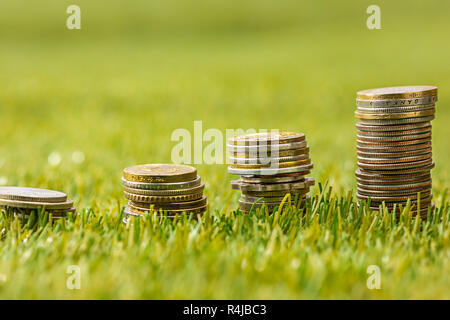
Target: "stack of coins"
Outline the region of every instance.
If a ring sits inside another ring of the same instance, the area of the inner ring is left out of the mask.
[[[21,187],[0,187],[0,209],[6,212],[10,212],[16,215],[20,215],[29,216],[32,212],[45,211],[51,214],[55,219],[64,217],[67,212],[74,212],[73,201],[68,199],[66,194],[58,191],[44,189]]]
[[[405,205],[408,200],[414,205],[413,212],[417,213],[417,203],[420,196],[420,210],[418,214],[425,215],[432,204],[432,184],[430,170],[435,166],[432,159],[431,122],[434,118],[437,95],[437,88],[433,86],[406,86],[364,90],[357,93],[357,109],[355,114],[359,121],[356,125],[357,133],[357,149],[358,167],[356,171],[357,189],[357,199],[369,201],[372,209],[377,209],[384,203],[388,209],[398,208],[395,213],[399,214],[399,204]]]
[[[186,165],[166,164],[146,164],[125,168],[123,172],[122,183],[125,197],[130,200],[125,210],[125,221],[130,216],[140,216],[152,210],[159,216],[165,215],[172,218],[176,215],[184,212],[188,213],[201,214],[206,210],[208,205],[206,197],[203,193],[204,185],[195,168]]]
[[[227,145],[231,165],[228,169],[230,174],[240,174],[241,178],[232,182],[232,188],[241,190],[242,194],[238,204],[243,212],[248,212],[252,209],[262,208],[263,202],[270,212],[280,205],[287,193],[291,193],[291,201],[304,202],[310,187],[314,184],[314,179],[305,177],[314,166],[309,157],[309,149],[303,133],[284,132],[276,133],[265,133],[251,134],[230,138]]]

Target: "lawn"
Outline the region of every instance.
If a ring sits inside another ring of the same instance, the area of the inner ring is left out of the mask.
[[[33,228],[0,216],[0,298],[88,299],[131,298],[217,298],[268,299],[327,298],[450,298],[450,212],[445,194],[450,180],[450,128],[446,123],[450,121],[449,4],[438,1],[381,1],[382,30],[367,30],[366,23],[368,1],[333,2],[261,1],[175,1],[153,2],[133,0],[121,6],[104,1],[41,1],[33,5],[23,0],[0,3],[0,106],[2,121],[0,128],[0,184],[50,188],[66,192],[76,203],[80,215],[53,227],[41,221]],[[291,210],[269,216],[263,213],[245,215],[237,211],[239,192],[231,190],[230,183],[234,178],[223,164],[197,164],[211,208],[201,220],[185,217],[177,221],[158,221],[150,216],[127,227],[121,223],[121,212],[126,202],[119,183],[123,168],[134,164],[171,162],[172,132],[182,127],[192,132],[196,120],[206,129],[276,129],[306,133],[317,184],[312,191],[313,199],[305,210]],[[428,221],[413,220],[407,211],[399,222],[373,212],[356,209],[354,201],[356,157],[354,117],[356,91],[383,86],[418,84],[438,85],[439,95],[433,127],[433,193],[438,212]],[[82,8],[82,30],[66,30],[66,6],[75,2]],[[81,290],[69,290],[66,285],[68,265],[81,267]],[[381,272],[381,290],[369,290],[366,285],[368,266],[377,265]]]

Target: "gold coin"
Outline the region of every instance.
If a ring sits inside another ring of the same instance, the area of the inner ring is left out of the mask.
[[[359,91],[357,93],[357,100],[377,100],[400,99],[417,98],[437,95],[438,88],[434,86],[399,86],[397,87],[391,87],[371,89]]]
[[[266,164],[254,164],[256,165],[248,164],[232,164],[231,167],[237,169],[254,169],[265,168],[269,168],[273,165],[277,168],[285,168],[298,166],[310,164],[311,163],[311,159],[306,159],[308,160],[304,160],[289,162],[285,162],[276,164],[276,165],[272,163]]]
[[[141,210],[149,210],[152,206],[156,210],[179,210],[190,209],[205,205],[207,202],[206,195],[201,195],[203,196],[199,199],[191,201],[178,202],[166,203],[147,203],[130,200],[128,205],[133,208]]]
[[[204,182],[199,185],[191,188],[182,189],[164,190],[153,190],[143,189],[131,188],[124,186],[123,185],[123,190],[126,192],[136,195],[151,196],[159,196],[157,197],[166,196],[176,196],[192,194],[197,193],[202,193],[204,189]]]
[[[257,145],[261,144],[263,145],[291,143],[294,142],[300,142],[305,140],[305,136],[303,133],[287,132],[269,132],[265,133],[256,133],[233,137],[228,140],[231,145]]]
[[[73,201],[71,200],[67,200],[64,202],[54,203],[56,202],[42,202],[22,201],[14,200],[0,199],[0,206],[9,207],[34,209],[43,208],[51,210],[54,209],[62,209],[66,210],[72,208],[73,206]]]
[[[195,207],[187,209],[171,209],[153,208],[153,212],[163,213],[163,215],[158,215],[159,217],[164,216],[164,212],[167,213],[167,217],[171,217],[172,219],[176,215],[183,214],[181,213],[186,212],[186,214],[194,213],[201,213],[207,210],[208,206],[208,205],[207,201],[206,203],[197,207]],[[125,214],[135,215],[143,215],[149,213],[150,209],[143,208],[139,208],[129,205],[128,205],[125,210]]]
[[[133,201],[144,203],[150,203],[154,204],[165,203],[174,203],[179,202],[190,201],[200,199],[203,195],[203,193],[191,194],[182,195],[164,196],[149,196],[133,194],[124,191],[125,198],[126,198]]]
[[[377,114],[370,114],[362,113],[358,111],[355,111],[355,114],[356,118],[362,119],[377,120],[382,120],[386,119],[389,120],[402,119],[411,118],[415,118],[433,115],[435,112],[435,108],[432,109],[424,111],[405,112],[403,113]]]
[[[136,182],[153,183],[182,182],[195,180],[197,176],[197,170],[193,167],[187,165],[169,164],[146,164],[144,165],[138,165],[130,167],[124,169],[124,178],[129,181]]]
[[[295,156],[299,155],[308,154],[309,150],[308,146],[306,148],[290,150],[282,150],[278,151],[278,153],[274,152],[273,154],[279,157]],[[235,153],[231,153],[229,154],[233,156],[231,157],[240,158],[246,158],[261,157],[261,156],[264,158],[273,157],[271,150],[267,150],[267,153],[262,154],[262,155],[257,152],[256,151],[254,155],[249,152],[247,153],[241,153],[243,152]]]

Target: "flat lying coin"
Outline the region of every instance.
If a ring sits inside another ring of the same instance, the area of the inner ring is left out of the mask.
[[[228,172],[232,174],[252,176],[255,175],[264,176],[269,175],[273,175],[287,173],[294,173],[307,172],[311,169],[313,168],[313,163],[310,164],[302,166],[282,168],[270,168],[248,169],[239,169],[231,167],[228,167]]]
[[[193,194],[198,193],[202,193],[204,189],[204,183],[202,183],[197,186],[195,186],[191,188],[185,189],[163,190],[156,190],[138,189],[123,187],[123,190],[126,192],[137,195],[150,196],[159,196],[157,197],[166,196],[177,196]]]
[[[307,188],[299,189],[295,189],[284,191],[253,191],[243,190],[242,192],[244,196],[258,197],[262,197],[266,199],[274,197],[283,197],[287,194],[289,193],[293,200],[297,195],[301,196],[306,195],[310,190],[308,186]]]
[[[383,131],[367,131],[357,130],[357,134],[364,136],[382,136],[380,137],[389,136],[394,136],[411,135],[427,133],[431,132],[432,128],[430,124],[429,126],[424,126],[420,128],[411,129],[407,130]]]
[[[314,185],[314,179],[308,177],[304,179],[306,181],[289,183],[269,184],[249,184],[241,182],[239,185],[242,191],[260,191],[264,192],[273,191],[288,191],[298,189],[302,189]]]
[[[398,159],[411,157],[416,156],[420,156],[428,154],[432,152],[432,148],[424,148],[426,149],[421,149],[413,151],[393,152],[365,152],[357,151],[357,156],[359,156],[363,158],[373,159],[374,158],[389,158]]]
[[[432,184],[431,180],[432,179],[421,182],[413,183],[407,183],[392,185],[389,184],[387,185],[383,183],[375,184],[368,184],[362,183],[359,181],[357,181],[358,190],[375,191],[384,191],[382,192],[390,191],[400,191],[415,190],[421,188],[431,188]],[[415,193],[416,193],[420,191],[415,191]]]
[[[152,206],[156,210],[162,209],[163,210],[179,210],[190,209],[203,206],[207,203],[206,196],[203,195],[200,199],[191,201],[177,202],[167,203],[161,204],[163,203],[148,203],[138,202],[130,200],[129,207],[134,208],[140,210],[149,210]]]
[[[430,120],[425,122],[419,122],[410,124],[394,125],[371,125],[363,124],[359,122],[356,125],[357,130],[367,132],[384,132],[386,131],[391,132],[396,131],[413,130],[423,128],[431,128],[431,124]]]
[[[432,153],[428,153],[423,155],[417,156],[408,157],[396,158],[369,158],[357,156],[359,162],[367,164],[394,164],[408,162],[413,162],[418,161],[427,160],[432,158]]]
[[[51,210],[54,209],[69,209],[73,207],[73,201],[71,200],[67,200],[63,202],[42,202],[24,201],[14,200],[0,199],[0,206],[20,208],[28,208],[32,209],[43,208]]]
[[[252,183],[256,184],[261,183],[283,183],[296,182],[300,182],[305,181],[305,175],[308,174],[310,173],[308,172],[304,175],[302,174],[298,175],[294,175],[290,176],[290,175],[278,177],[273,176],[265,177],[252,177],[242,176],[241,180],[245,183]]]
[[[361,119],[358,121],[362,124],[371,125],[377,125],[381,126],[384,125],[389,126],[407,124],[417,123],[430,121],[434,119],[435,115],[431,115],[431,116],[418,117],[401,119]]]
[[[438,89],[434,86],[400,86],[396,87],[391,87],[371,89],[359,91],[357,93],[357,100],[375,100],[398,99],[404,99],[419,98],[431,96],[437,96]]]
[[[187,189],[199,186],[201,183],[201,178],[197,175],[195,179],[190,181],[183,182],[161,183],[147,183],[127,181],[126,179],[122,177],[122,184],[124,187],[136,189],[149,190],[170,190]]]
[[[368,107],[375,108],[382,107],[380,108],[387,107],[408,106],[415,105],[413,106],[432,104],[438,101],[438,95],[434,95],[432,96],[427,96],[419,98],[400,99],[378,100],[362,100],[356,99],[356,103],[358,107]]]
[[[0,199],[13,200],[22,201],[41,202],[54,203],[65,202],[67,199],[67,194],[57,191],[43,189],[23,187],[0,187]]]
[[[306,141],[296,142],[282,144],[250,145],[244,146],[227,144],[227,150],[231,153],[245,153],[258,154],[262,152],[268,153],[272,153],[279,152],[286,150],[300,150],[305,149],[309,150]]]
[[[229,144],[234,145],[251,145],[268,144],[266,145],[273,144],[279,144],[297,142],[301,142],[305,140],[305,136],[303,133],[287,132],[268,132],[266,133],[257,133],[244,135],[240,136],[236,136],[229,139]]]
[[[357,134],[357,138],[362,141],[369,142],[373,142],[378,144],[383,143],[390,143],[408,141],[414,141],[426,139],[430,139],[431,137],[431,131],[430,131],[418,134],[405,135],[397,136],[383,136],[369,135],[365,135]]]
[[[207,201],[206,203],[200,206],[187,209],[183,209],[175,210],[173,209],[169,210],[158,208],[160,209],[154,208],[152,212],[156,212],[157,213],[157,217],[162,217],[162,216],[170,218],[174,218],[177,215],[179,215],[183,213],[189,214],[194,213],[194,214],[198,214],[202,213],[207,210],[208,206],[208,205]],[[142,208],[137,208],[133,206],[128,205],[125,209],[124,213],[130,215],[139,216],[150,213],[150,209]]]
[[[195,180],[197,176],[197,170],[193,167],[185,165],[169,164],[146,164],[144,165],[140,165],[129,167],[124,169],[124,179],[130,181],[134,182],[155,183],[183,182]]]
[[[254,152],[254,155],[250,152],[242,153],[230,153],[230,158],[261,158],[282,157],[288,157],[293,156],[304,155],[309,153],[309,149],[307,146],[306,148],[289,150],[278,150],[272,154],[270,149],[266,151],[268,152]]]
[[[311,163],[311,161],[309,158],[305,160],[300,160],[289,162],[284,162],[278,163],[274,162],[266,164],[232,164],[231,167],[235,169],[250,169],[273,168],[285,168],[301,166],[307,165]]]
[[[426,148],[431,148],[431,141],[424,141],[426,142],[421,142],[417,144],[411,145],[404,145],[402,144],[390,146],[376,145],[357,145],[357,150],[365,152],[376,152],[374,153],[383,152],[400,152],[409,151],[422,150]]]
[[[436,105],[433,104],[429,105],[413,106],[399,107],[377,108],[372,108],[358,107],[357,110],[362,113],[367,114],[385,114],[400,113],[411,112],[420,111],[424,111],[434,109],[435,106]]]
[[[400,141],[384,141],[386,140],[380,141],[371,141],[367,139],[358,138],[357,141],[358,145],[368,146],[383,147],[398,147],[399,145],[402,147],[411,145],[415,145],[424,143],[429,142],[429,141],[431,137],[426,137],[422,139],[408,140],[407,140],[399,142]]]
[[[283,157],[271,158],[241,158],[229,157],[231,163],[234,164],[267,164],[278,163],[291,162],[310,159],[309,158],[309,154],[304,154],[306,155],[300,155]]]
[[[401,170],[411,169],[414,168],[421,167],[432,164],[432,160],[431,157],[425,160],[417,161],[404,163],[400,163],[378,164],[368,164],[358,161],[357,164],[360,168],[367,170],[394,170],[392,171]]]
[[[149,196],[132,194],[127,192],[124,192],[125,198],[126,198],[133,201],[144,203],[150,203],[154,204],[165,203],[173,203],[187,201],[191,201],[196,200],[202,198],[203,194],[201,191],[201,193],[193,194],[182,195],[168,196]]]
[[[417,200],[419,197],[416,193],[416,195],[400,196],[368,196],[357,193],[356,195],[358,199],[365,200],[369,200],[369,198],[371,199],[371,203],[380,202],[404,202],[408,200]],[[421,193],[420,198],[420,199],[425,201],[432,197],[430,192],[426,192],[422,194]]]

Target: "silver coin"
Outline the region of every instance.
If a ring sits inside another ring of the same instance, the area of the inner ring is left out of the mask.
[[[372,163],[376,164],[379,163],[386,163],[393,164],[397,163],[410,162],[419,161],[432,158],[432,153],[430,152],[423,155],[414,156],[408,157],[393,158],[387,157],[379,158],[362,157],[358,155],[357,158],[359,162],[362,162],[367,164]]]
[[[185,182],[163,183],[151,183],[135,182],[129,181],[122,177],[122,185],[126,187],[135,189],[156,190],[167,190],[188,189],[194,187],[199,186],[201,182],[201,178],[197,174],[197,178],[194,180]]]
[[[272,177],[268,176],[267,178],[261,177],[251,177],[243,176],[241,177],[241,181],[245,183],[251,183],[255,184],[264,183],[283,183],[296,182],[300,182],[305,181],[305,176],[300,174],[300,175],[293,176],[277,177]]]
[[[359,161],[357,161],[357,165],[361,168],[367,170],[390,170],[394,171],[399,170],[411,169],[428,165],[432,164],[432,158],[424,160],[416,161],[409,163],[401,163],[379,164],[366,164]]]
[[[402,135],[398,136],[373,136],[363,135],[357,134],[357,138],[366,140],[381,141],[388,141],[386,142],[395,141],[403,141],[431,138],[431,130],[428,132],[426,132],[422,134]]]
[[[374,108],[381,107],[389,107],[406,106],[425,105],[432,104],[438,101],[438,96],[434,95],[435,96],[429,96],[417,98],[405,99],[400,99],[378,100],[362,100],[356,99],[356,105],[359,107],[370,107]]]
[[[383,114],[402,113],[407,112],[420,111],[433,110],[435,107],[434,103],[430,105],[413,106],[399,107],[377,108],[358,107],[357,110],[365,114]]]
[[[270,145],[272,144],[262,145],[237,145],[227,144],[227,150],[232,153],[253,153],[254,155],[272,153],[272,150],[280,150],[278,151],[286,150],[303,149],[308,147],[306,140],[301,142],[297,142],[282,144]]]
[[[69,209],[73,207],[73,201],[71,200],[67,200],[63,202],[42,202],[24,201],[16,200],[0,199],[0,206],[15,208],[34,209],[43,208],[51,210],[54,209]]]
[[[387,185],[383,182],[374,184],[368,184],[365,182],[360,182],[360,180],[357,180],[357,187],[366,190],[370,190],[387,192],[390,191],[403,190],[423,188],[431,187],[432,183],[431,179],[420,182],[416,182],[410,183],[402,181],[399,181],[399,183],[394,185],[390,184]]]
[[[228,167],[228,172],[231,174],[242,175],[246,176],[261,175],[261,176],[272,175],[287,173],[293,173],[304,172],[309,170],[313,168],[313,163],[310,163],[310,164],[302,166],[291,167],[283,168],[268,168],[246,169],[238,169],[230,167]]]
[[[433,115],[429,116],[423,117],[410,118],[400,119],[359,119],[360,124],[375,125],[394,125],[407,124],[423,122],[430,121],[434,119],[436,117]]]
[[[413,130],[420,129],[428,127],[432,128],[430,120],[426,122],[421,122],[409,124],[393,125],[368,125],[359,123],[356,123],[356,128],[361,131],[369,132],[373,133],[380,132],[393,132],[398,131]]]
[[[309,159],[309,154],[304,154],[306,155],[291,156],[281,157],[277,157],[255,158],[241,158],[229,157],[231,163],[234,164],[261,164],[278,163],[296,161]]]
[[[240,190],[245,191],[257,191],[262,192],[281,191],[285,191],[287,192],[298,189],[303,189],[312,186],[315,182],[313,178],[308,177],[302,182],[285,183],[273,184],[248,184],[241,181],[234,181],[235,185],[239,187]]]
[[[24,187],[0,187],[0,199],[13,200],[23,201],[40,202],[54,203],[65,202],[67,199],[67,194],[57,191],[44,189]]]

